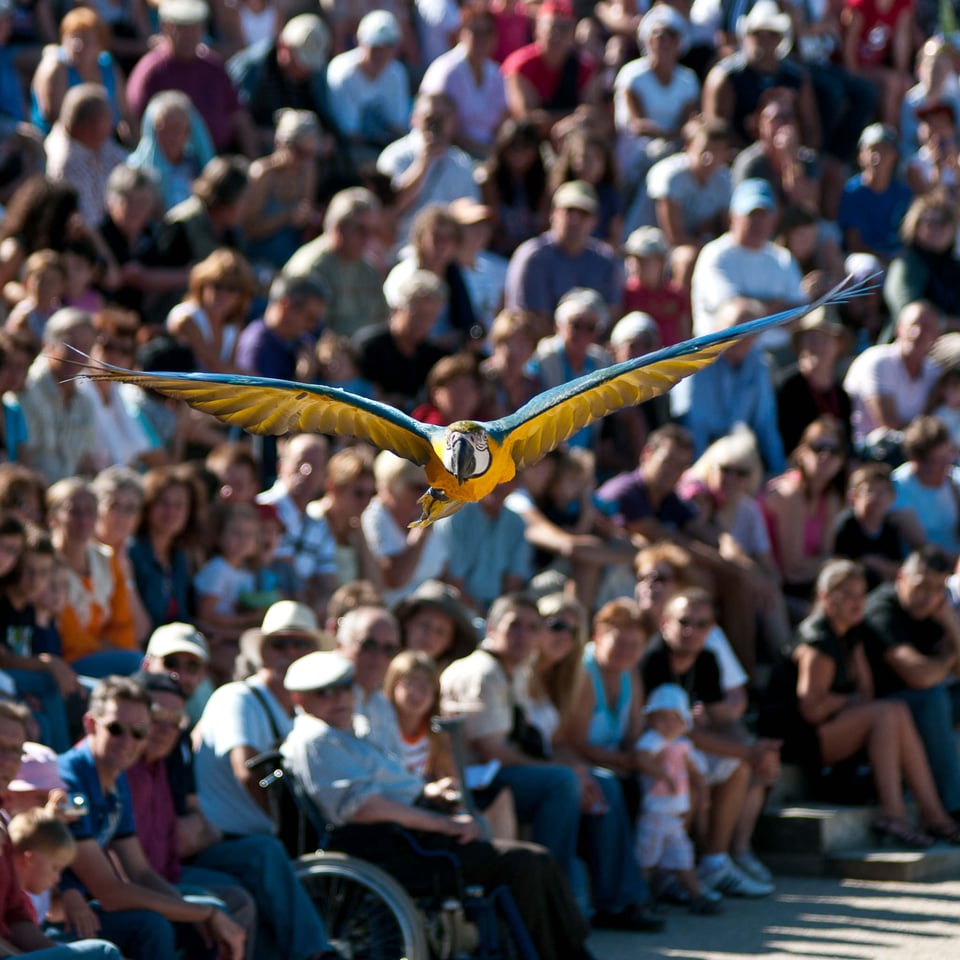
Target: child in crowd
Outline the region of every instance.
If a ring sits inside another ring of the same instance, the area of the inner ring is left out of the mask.
[[[429,400],[415,409],[412,415],[423,422],[444,426],[459,420],[470,420],[478,418],[483,397],[483,386],[476,358],[471,354],[462,353],[445,357],[438,361],[429,372],[426,382]]]
[[[260,550],[253,564],[255,581],[254,591],[250,594],[241,593],[240,602],[244,609],[263,609],[282,599],[294,599],[297,591],[295,574],[290,563],[276,558],[276,553],[285,529],[277,508],[274,504],[254,504],[260,525]]]
[[[960,368],[952,367],[943,372],[932,388],[928,397],[927,412],[931,413],[943,422],[950,432],[951,442],[956,446],[960,446]]]
[[[847,494],[849,505],[837,518],[834,549],[834,555],[861,563],[865,568],[869,590],[886,581],[892,582],[907,552],[900,514],[891,510],[896,496],[890,467],[883,463],[869,463],[854,470],[849,479]]]
[[[659,328],[662,346],[669,346],[691,337],[691,309],[689,295],[679,283],[666,276],[668,245],[665,234],[655,226],[639,227],[631,233],[624,246],[625,258],[624,263],[626,276],[623,299],[625,312],[638,311],[647,313],[655,319]]]
[[[63,256],[65,275],[64,304],[93,313],[99,311],[104,305],[103,298],[94,286],[99,269],[100,261],[99,254],[93,242],[85,237],[72,239],[64,249]]]
[[[23,285],[26,295],[11,311],[5,324],[7,331],[27,333],[38,345],[42,340],[47,319],[62,305],[66,287],[66,270],[63,258],[56,251],[44,249],[29,255],[24,266]]]
[[[684,822],[691,811],[696,816],[702,812],[705,795],[694,746],[686,735],[693,723],[687,693],[678,684],[662,684],[652,692],[644,709],[647,728],[635,746],[647,770],[653,764],[660,764],[664,773],[659,776],[642,773],[643,806],[637,829],[637,859],[648,876],[656,867],[674,873],[689,897],[691,913],[709,915],[720,912],[720,894],[702,889],[694,865],[694,850]]]
[[[14,865],[20,885],[28,894],[35,913],[33,920],[41,925],[50,912],[52,892],[59,882],[62,871],[72,863],[76,855],[76,843],[68,827],[58,818],[43,808],[34,808],[14,816],[7,829],[14,849]]]
[[[348,337],[328,330],[319,337],[315,348],[316,370],[315,379],[317,383],[338,388],[362,397],[373,398],[375,394],[375,387],[371,382],[361,376],[356,353]]]

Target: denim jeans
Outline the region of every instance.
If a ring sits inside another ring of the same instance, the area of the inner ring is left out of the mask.
[[[328,943],[322,922],[308,895],[297,879],[285,849],[274,837],[258,835],[225,840],[206,849],[191,859],[186,869],[192,866],[208,868],[231,876],[252,894],[258,910],[259,924],[256,957],[261,960],[301,960],[327,947]]]
[[[944,683],[925,689],[905,689],[890,695],[907,703],[924,746],[940,799],[946,810],[952,813],[960,810],[960,760],[954,736],[954,706],[952,689]]]
[[[51,674],[44,671],[34,671],[8,668],[7,672],[14,682],[19,696],[34,696],[40,703],[40,711],[34,714],[40,727],[41,741],[58,753],[65,753],[72,745],[70,739],[67,715],[59,689]]]
[[[176,935],[172,924],[157,912],[146,910],[105,911],[95,901],[90,904],[100,919],[100,935],[118,947],[124,957],[130,960],[170,960],[177,955]]]
[[[636,858],[634,836],[625,805],[623,791],[616,774],[607,769],[595,768],[591,772],[601,789],[608,808],[605,813],[597,815],[584,815],[581,820],[581,832],[582,848],[590,876],[594,907],[598,910],[618,912],[631,905],[645,903],[650,895]]]
[[[100,679],[112,675],[130,676],[141,668],[144,653],[133,650],[105,650],[83,656],[72,662],[71,665],[81,681],[87,688],[92,690]]]
[[[30,952],[29,956],[37,960],[123,960],[119,949],[114,945],[103,940],[82,940],[73,943],[65,944]]]
[[[551,852],[570,881],[579,902],[581,882],[576,857],[580,815],[580,785],[577,775],[572,769],[557,765],[532,764],[500,768],[491,786],[497,788],[508,787],[512,790],[518,821],[532,825],[532,841],[545,847]]]

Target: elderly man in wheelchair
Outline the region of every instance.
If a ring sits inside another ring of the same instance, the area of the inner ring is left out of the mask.
[[[352,664],[336,652],[313,652],[290,665],[284,683],[298,709],[294,727],[281,749],[286,769],[295,778],[299,792],[317,806],[328,828],[324,847],[376,863],[408,888],[442,882],[448,897],[480,886],[486,891],[506,887],[523,927],[539,960],[591,960],[584,943],[588,931],[560,869],[545,848],[525,843],[482,840],[479,824],[468,814],[445,811],[446,798],[434,794],[398,761],[353,734]],[[452,860],[455,870],[449,881],[444,879]]]

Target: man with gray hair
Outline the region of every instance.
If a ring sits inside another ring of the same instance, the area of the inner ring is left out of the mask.
[[[322,234],[299,249],[284,266],[284,273],[291,276],[313,274],[323,279],[330,291],[330,299],[327,305],[327,324],[330,329],[351,337],[364,327],[386,322],[389,313],[382,288],[383,276],[365,255],[369,242],[379,231],[381,219],[381,204],[372,192],[362,187],[353,187],[336,193],[327,207]]]
[[[248,325],[239,338],[236,354],[237,365],[242,369],[261,376],[289,380],[296,379],[298,360],[302,351],[310,347],[324,319],[329,292],[322,280],[314,275],[291,276],[281,273],[271,284],[268,303],[263,317]]]
[[[398,285],[397,300],[388,322],[362,330],[353,340],[359,358],[360,374],[379,387],[383,400],[406,410],[412,409],[424,390],[427,375],[433,366],[447,352],[427,340],[447,299],[448,294],[445,282],[429,271],[417,270]]]
[[[58,120],[45,141],[48,178],[70,182],[77,189],[79,198],[79,212],[88,226],[96,227],[103,218],[107,179],[112,170],[126,159],[127,153],[112,138],[113,127],[112,110],[105,88],[99,84],[83,83],[69,89],[63,99]]]
[[[365,606],[349,611],[339,622],[336,635],[338,651],[354,665],[354,730],[359,737],[366,739],[385,752],[398,757],[404,756],[396,714],[392,705],[383,692],[382,688],[387,669],[392,659],[401,650],[399,626],[394,616],[383,608]]]
[[[20,402],[28,429],[28,462],[43,474],[48,484],[79,473],[94,472],[93,454],[96,442],[96,412],[92,399],[77,389],[78,361],[82,359],[76,351],[89,354],[94,346],[95,332],[91,315],[76,308],[68,307],[59,310],[48,320],[44,332],[42,353],[33,361]]]

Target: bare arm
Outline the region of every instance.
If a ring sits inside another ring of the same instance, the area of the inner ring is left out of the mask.
[[[798,670],[797,694],[800,711],[805,722],[816,726],[833,716],[852,702],[848,695],[831,692],[830,688],[836,673],[836,664],[832,658],[806,644],[802,644],[797,648],[796,659]]]
[[[911,689],[927,689],[944,681],[954,672],[957,662],[956,652],[952,651],[936,656],[925,656],[909,643],[903,643],[885,652],[884,658],[887,663]]]
[[[177,854],[180,859],[186,859],[219,842],[224,838],[222,832],[208,821],[202,812],[196,794],[190,794],[186,800],[188,811],[185,815],[177,817]]]
[[[261,775],[258,771],[249,769],[246,765],[247,761],[258,755],[259,751],[248,745],[239,745],[230,751],[230,762],[233,775],[250,796],[258,807],[269,815],[271,811],[267,791],[258,786]]]

